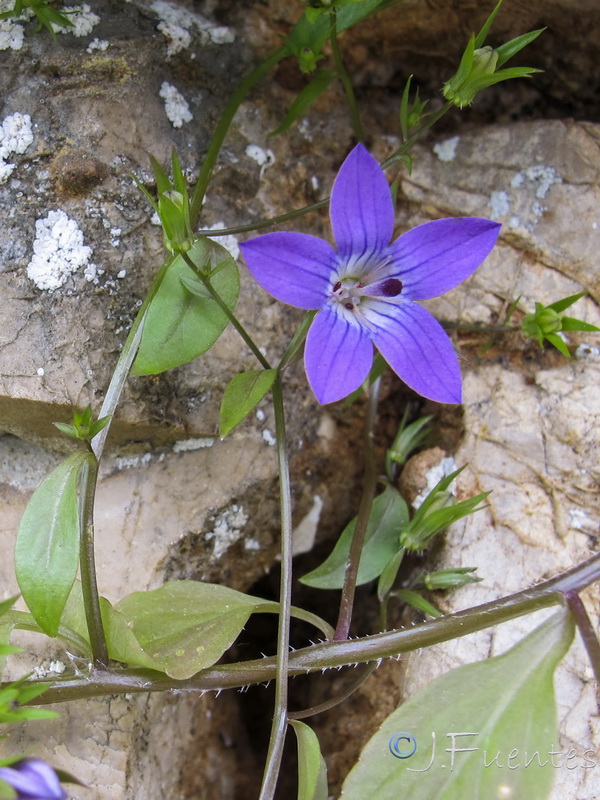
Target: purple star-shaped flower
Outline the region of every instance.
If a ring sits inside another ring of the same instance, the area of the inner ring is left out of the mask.
[[[305,367],[310,384],[319,403],[324,404],[339,400],[358,388],[368,376],[373,360],[373,343],[391,367],[416,392],[437,402],[457,403],[461,402],[461,375],[453,345],[439,323],[415,301],[435,297],[451,289],[471,275],[493,248],[501,228],[497,222],[476,218],[453,218],[429,222],[412,229],[393,242],[394,210],[390,189],[384,174],[374,157],[359,143],[346,158],[334,182],[330,204],[330,216],[337,249],[321,239],[306,234],[278,232],[257,237],[241,245],[248,268],[259,284],[274,297],[293,306],[318,311],[306,338]]]
[[[12,767],[0,767],[0,779],[12,787],[16,791],[18,800],[64,800],[68,797],[67,793],[63,788],[55,771],[41,759],[27,758],[14,763]]]

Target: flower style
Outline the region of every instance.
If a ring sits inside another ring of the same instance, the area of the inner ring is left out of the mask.
[[[63,788],[55,771],[43,761],[35,758],[25,758],[15,763],[10,767],[0,767],[0,779],[13,788],[16,792],[18,800],[64,800],[68,797],[67,793]]]
[[[453,218],[424,223],[391,242],[394,225],[394,206],[387,180],[375,158],[360,144],[352,150],[337,174],[331,195],[330,217],[337,250],[324,240],[305,234],[280,232],[259,236],[241,245],[248,268],[259,284],[279,301],[308,310],[320,310],[309,329],[305,347],[305,365],[309,383],[319,403],[326,404],[343,398],[362,385],[370,372],[374,344],[398,376],[416,392],[438,402],[457,403],[461,402],[461,375],[454,348],[440,324],[416,301],[435,297],[451,289],[470,276],[494,247],[501,225],[490,220],[475,218]]]

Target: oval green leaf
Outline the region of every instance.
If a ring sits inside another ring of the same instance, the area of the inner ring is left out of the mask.
[[[265,601],[219,585],[183,580],[168,582],[158,589],[130,594],[116,604],[115,609],[123,616],[138,642],[157,668],[176,679],[185,679],[214,664],[233,643],[243,628],[255,608],[266,605]]]
[[[182,256],[177,256],[172,261],[160,286],[147,311],[139,350],[132,368],[132,375],[156,374],[189,362],[209,349],[222,333],[228,322],[227,315],[212,297],[195,294],[184,284],[193,285],[199,283],[196,273],[187,265]],[[204,237],[194,243],[189,252],[190,259],[205,273],[211,272],[211,284],[230,310],[234,310],[239,294],[239,273],[234,260],[222,246]]]
[[[388,485],[383,493],[375,498],[369,519],[358,572],[357,585],[367,583],[380,575],[388,562],[399,551],[399,532],[408,521],[408,510],[405,502],[397,490]],[[340,589],[343,585],[345,569],[356,521],[354,518],[345,528],[329,557],[317,568],[300,579],[303,584],[322,589]]]
[[[488,800],[494,798],[545,800],[551,790],[555,769],[551,751],[556,750],[558,738],[553,682],[555,668],[566,653],[573,639],[574,625],[570,614],[564,610],[553,616],[505,654],[453,670],[433,681],[390,715],[364,748],[359,761],[348,775],[342,789],[341,800],[361,800],[365,797],[375,797],[379,800],[397,800],[402,797],[418,800]]]
[[[229,434],[255,407],[271,388],[277,376],[277,369],[269,369],[267,370],[247,371],[236,376],[230,381],[225,390],[220,411],[220,435],[223,437]]]
[[[321,752],[317,736],[309,726],[299,720],[289,720],[296,734],[298,751],[298,800],[327,800],[328,795],[327,776],[327,768]]]
[[[79,472],[84,462],[93,456],[84,451],[78,451],[67,458],[41,483],[32,496],[22,517],[17,536],[15,551],[15,568],[17,580],[24,599],[36,622],[45,633],[53,637],[57,634],[62,612],[76,576],[79,560],[79,523],[77,493]]]

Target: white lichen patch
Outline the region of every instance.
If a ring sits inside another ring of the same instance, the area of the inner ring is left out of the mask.
[[[234,504],[228,509],[214,518],[214,522],[212,530],[205,535],[206,540],[214,542],[211,560],[216,561],[222,557],[229,547],[241,538],[243,529],[248,521],[248,516],[242,506]]]
[[[107,50],[110,44],[109,40],[102,40],[98,38],[94,38],[90,43],[86,49],[86,53],[92,53],[95,51],[99,51],[103,52]]]
[[[36,236],[33,246],[33,255],[27,267],[27,275],[39,289],[53,291],[64,285],[68,277],[83,266],[88,266],[93,249],[83,243],[83,234],[76,222],[68,217],[61,209],[47,213],[47,217],[36,221]]]
[[[31,19],[34,15],[33,11],[29,8],[23,8],[22,12],[19,16],[6,19],[0,21],[0,50],[21,50],[24,43],[24,29],[22,24]],[[14,0],[0,0],[0,14],[12,11],[15,5]]]
[[[455,136],[435,144],[433,147],[434,152],[440,161],[445,162],[451,162],[456,156],[456,150],[461,137]]]
[[[172,4],[163,0],[154,0],[150,6],[159,19],[158,29],[165,37],[167,41],[167,56],[169,57],[189,47],[192,41],[192,31],[197,31],[203,44],[212,43],[217,44],[232,43],[235,39],[235,34],[233,30],[227,27],[217,25],[203,17],[188,10]]]
[[[23,27],[10,19],[5,20],[0,20],[0,50],[21,50],[24,42],[24,32]]]
[[[67,34],[71,34],[77,37],[81,37],[89,35],[93,29],[100,21],[100,17],[93,12],[88,4],[72,6],[60,9],[68,18],[72,25],[70,26],[61,26],[53,23],[53,28],[56,33]]]
[[[212,237],[208,237],[222,246],[230,253],[234,260],[238,259],[240,254],[240,250],[237,237],[233,235],[223,235],[225,236]],[[205,229],[212,231],[221,230],[225,228],[225,222],[219,222]]]
[[[415,510],[420,507],[429,494],[442,479],[456,470],[456,464],[453,458],[447,456],[425,473],[426,482],[426,486],[414,500],[412,504]],[[453,492],[454,480],[447,491]]]
[[[53,674],[63,674],[66,670],[66,664],[60,660],[44,661],[41,665],[38,665],[33,668],[33,674],[36,678],[41,679]]]
[[[214,437],[198,437],[196,438],[191,438],[175,442],[173,446],[173,451],[177,453],[193,451],[209,447],[212,447],[215,441]]]
[[[184,27],[168,22],[162,21],[157,25],[158,29],[165,37],[167,41],[167,57],[170,57],[189,47],[192,39],[190,31]]]
[[[492,191],[489,204],[491,209],[491,217],[495,220],[508,214],[510,209],[510,200],[508,194],[504,191]]]
[[[265,442],[268,446],[273,446],[276,444],[276,440],[271,431],[267,429],[262,431],[262,437]]]
[[[576,349],[575,356],[578,358],[596,358],[600,357],[600,347],[582,343]]]
[[[172,85],[165,81],[161,85],[159,95],[165,102],[165,112],[169,120],[175,128],[180,128],[184,123],[192,120],[193,116],[187,102],[181,93]]]
[[[515,173],[511,180],[507,191],[501,190],[496,190],[491,193],[489,204],[492,210],[492,218],[503,220],[510,230],[521,228],[531,231],[543,216],[546,208],[543,202],[553,185],[562,183],[562,179],[558,176],[554,167],[546,165],[533,165]]]
[[[270,166],[275,162],[275,157],[273,152],[269,149],[265,149],[255,144],[251,144],[246,147],[245,152],[247,156],[257,162],[260,167],[265,169]]]
[[[16,112],[5,118],[0,127],[0,184],[6,181],[15,168],[15,165],[7,162],[7,159],[14,154],[23,154],[33,142],[33,136],[31,124],[31,119],[29,115]]]

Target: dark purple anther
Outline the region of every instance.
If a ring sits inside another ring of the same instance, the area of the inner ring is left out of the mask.
[[[385,297],[393,297],[397,296],[401,293],[403,286],[402,281],[396,278],[388,278],[381,283],[381,295]]]

